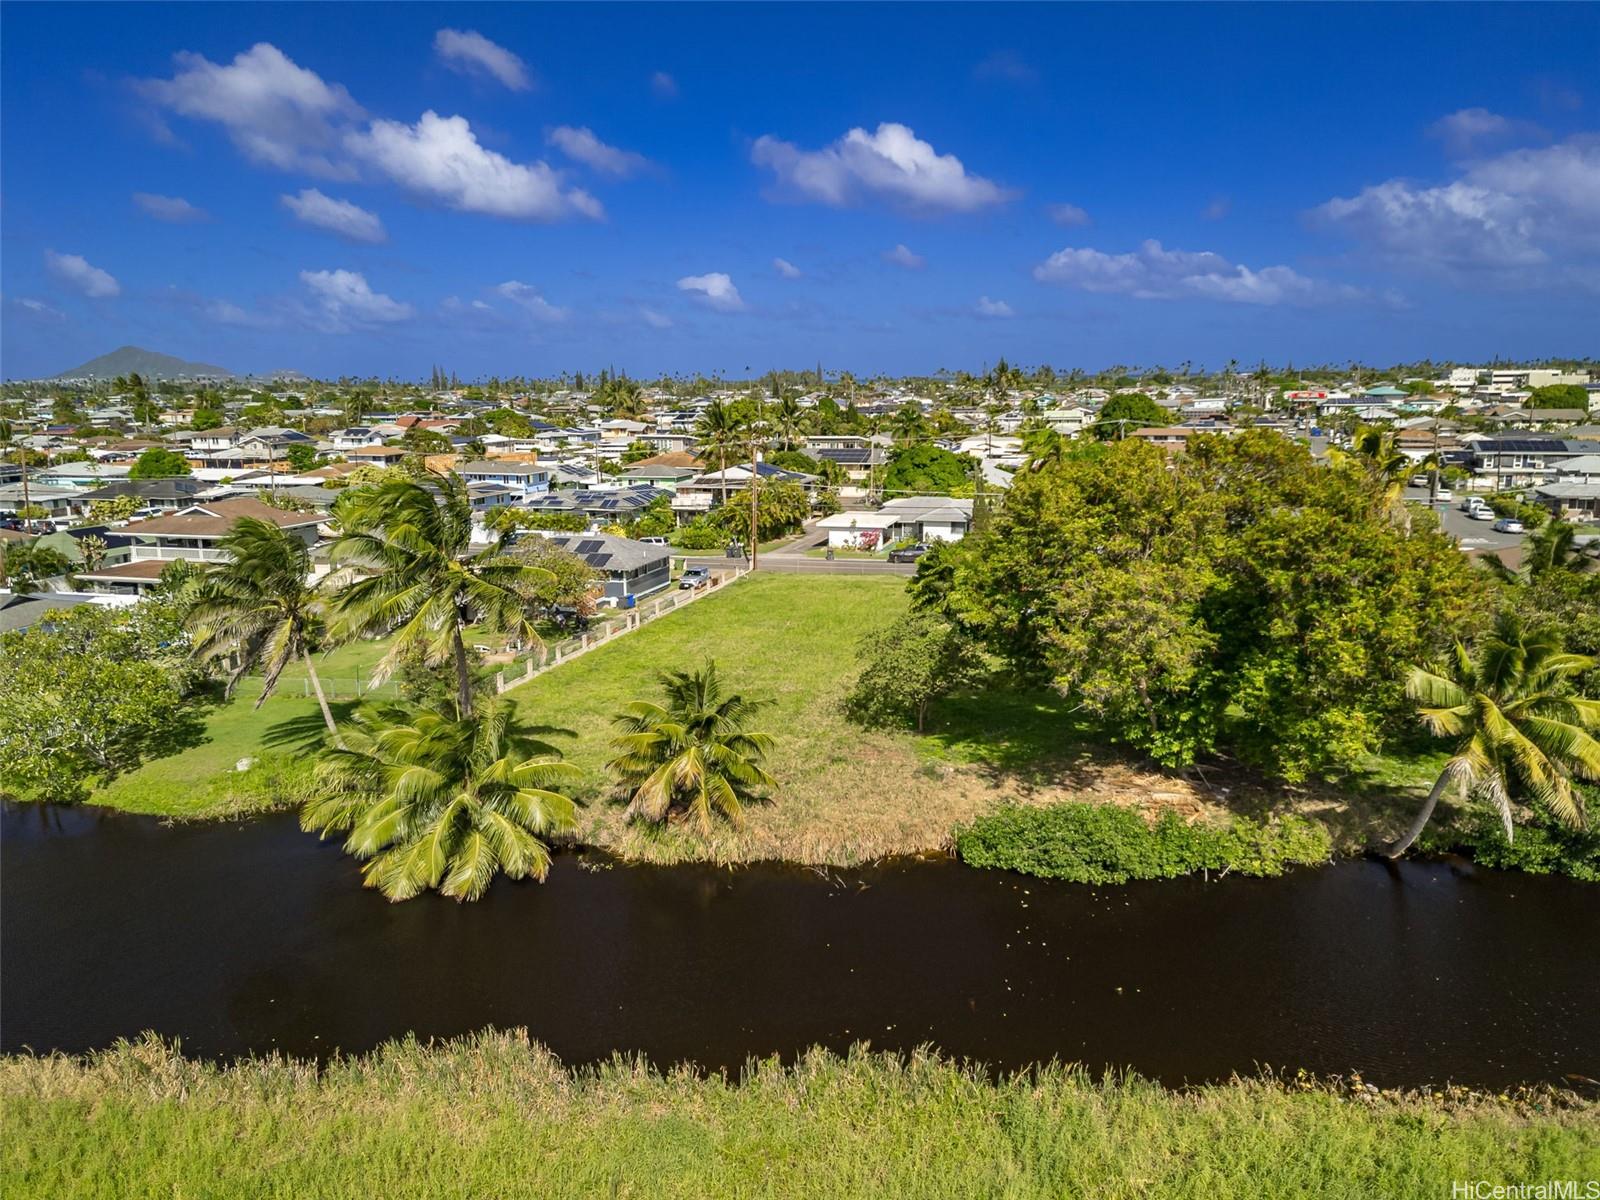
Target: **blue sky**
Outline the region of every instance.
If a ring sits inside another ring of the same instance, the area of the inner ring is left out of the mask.
[[[808,366],[897,373],[980,367],[996,358],[1073,365],[1489,358],[1595,354],[1600,319],[1600,5],[980,6],[5,5],[0,87],[4,375],[48,374],[127,342],[245,370],[420,377],[436,362],[466,377],[621,368],[637,374]]]

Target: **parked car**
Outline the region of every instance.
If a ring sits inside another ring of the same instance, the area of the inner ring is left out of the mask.
[[[668,538],[660,536],[648,536],[638,539],[642,544],[664,546],[669,545]]]
[[[1488,507],[1482,497],[1474,496],[1468,496],[1463,499],[1459,506],[1460,510],[1470,514],[1476,509]]]
[[[1525,525],[1517,518],[1503,517],[1494,522],[1492,529],[1497,532],[1513,534],[1521,534],[1525,532]]]
[[[1478,520],[1495,520],[1495,512],[1487,505],[1481,503],[1470,508],[1466,511],[1469,519]]]
[[[898,548],[890,551],[888,555],[888,561],[892,563],[912,563],[928,552],[929,548],[926,544],[919,543],[914,545]]]
[[[1430,485],[1430,477],[1424,473],[1411,477],[1410,486],[1418,488],[1428,488]]]
[[[1441,485],[1432,498],[1440,502],[1450,502],[1453,498],[1453,494],[1451,490]]]
[[[679,580],[679,589],[697,589],[707,586],[710,581],[710,573],[708,568],[702,567],[690,567],[684,571]]]

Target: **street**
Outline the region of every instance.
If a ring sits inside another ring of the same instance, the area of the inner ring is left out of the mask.
[[[1464,551],[1471,553],[1515,551],[1511,554],[1500,554],[1507,565],[1518,565],[1524,535],[1495,532],[1491,527],[1493,522],[1473,520],[1458,508],[1463,493],[1457,490],[1449,503],[1435,503],[1432,507],[1439,515],[1442,529],[1459,543]],[[1403,498],[1426,506],[1428,501],[1428,489],[1407,487]]]

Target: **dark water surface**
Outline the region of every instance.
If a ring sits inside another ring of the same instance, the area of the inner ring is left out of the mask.
[[[1104,888],[1057,884],[942,862],[906,861],[828,876],[797,868],[626,867],[597,856],[560,855],[546,885],[499,883],[475,906],[429,897],[394,906],[359,885],[356,864],[298,829],[292,817],[172,827],[104,810],[5,806],[0,864],[0,1048],[83,1051],[150,1028],[207,1057],[279,1050],[307,1056],[364,1049],[412,1030],[424,1038],[521,1025],[570,1063],[639,1050],[655,1061],[737,1070],[750,1055],[793,1054],[813,1044],[906,1050],[924,1043],[1004,1069],[1053,1058],[1132,1068],[1175,1085],[1271,1066],[1337,1073],[1357,1068],[1384,1086],[1453,1081],[1488,1087],[1600,1072],[1600,886],[1425,863],[1350,862],[1277,880],[1176,881]]]

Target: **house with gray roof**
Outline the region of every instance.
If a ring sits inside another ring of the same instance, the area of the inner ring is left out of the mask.
[[[550,533],[529,530],[518,537],[538,536],[576,555],[602,576],[603,596],[621,601],[630,596],[637,598],[669,586],[671,579],[671,548],[607,534]]]

